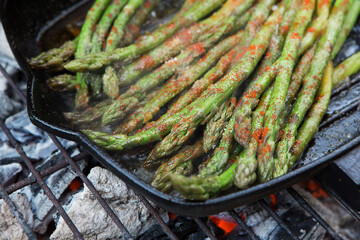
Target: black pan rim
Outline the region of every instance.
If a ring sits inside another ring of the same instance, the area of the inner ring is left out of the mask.
[[[25,75],[28,81],[27,88],[27,108],[29,117],[32,123],[38,127],[50,133],[60,137],[74,141],[85,147],[101,164],[111,171],[126,183],[130,185],[135,191],[145,196],[159,206],[167,210],[176,214],[194,217],[201,217],[229,210],[242,205],[250,203],[287,188],[304,178],[312,175],[323,168],[333,160],[346,151],[360,144],[360,135],[352,140],[328,154],[306,165],[296,169],[280,177],[261,184],[250,187],[250,188],[222,196],[213,198],[203,202],[198,202],[188,201],[163,193],[144,182],[135,175],[115,162],[113,158],[107,153],[88,139],[84,134],[79,131],[59,126],[40,117],[34,103],[34,92],[33,90],[36,79],[25,57],[17,46],[16,43],[9,34],[9,23],[6,16],[6,0],[2,0],[1,5],[0,14],[2,22],[9,44],[18,63]]]

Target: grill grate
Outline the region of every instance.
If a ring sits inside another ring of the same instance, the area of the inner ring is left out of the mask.
[[[61,144],[57,138],[51,134],[48,134],[65,158],[65,161],[52,166],[41,172],[37,171],[32,163],[23,150],[21,145],[17,142],[2,120],[0,120],[0,128],[4,131],[12,145],[15,147],[22,159],[28,167],[32,174],[32,176],[17,182],[7,187],[0,185],[0,198],[3,198],[9,207],[12,214],[19,222],[24,231],[30,239],[36,239],[36,235],[24,222],[22,214],[16,207],[9,197],[10,194],[19,189],[37,182],[39,184],[63,218],[77,239],[83,239],[79,231],[60,204],[44,181],[43,177],[47,176],[70,165],[76,173],[87,186],[120,230],[123,232],[127,239],[134,239],[118,218],[93,185],[81,170],[76,162],[89,156],[85,150],[72,158]],[[306,202],[298,192],[291,188],[287,190],[294,199],[326,230],[333,239],[341,239],[336,233],[314,209]],[[167,234],[170,239],[178,239],[176,235],[169,228],[159,214],[149,202],[147,199],[138,194],[139,199],[157,220],[163,231]],[[300,239],[290,229],[280,217],[264,200],[260,200],[259,205],[268,212],[271,217],[287,232],[292,239]],[[244,231],[250,239],[260,239],[253,231],[242,219],[240,215],[234,210],[230,210],[229,213]],[[6,66],[4,67],[0,65],[0,70],[9,84],[13,87],[15,91],[21,98],[24,103],[26,102],[26,97],[13,80],[5,70]],[[194,218],[200,229],[211,239],[217,239],[205,223],[199,218]],[[359,106],[359,101],[355,103]]]

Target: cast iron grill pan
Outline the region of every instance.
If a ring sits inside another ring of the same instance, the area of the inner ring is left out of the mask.
[[[187,201],[176,196],[163,193],[151,187],[148,181],[151,174],[140,167],[147,149],[141,150],[139,155],[123,154],[109,154],[90,141],[86,136],[76,129],[63,117],[62,112],[71,110],[68,104],[56,94],[51,92],[44,82],[50,75],[33,71],[28,64],[26,59],[36,56],[40,53],[39,44],[40,40],[42,46],[46,45],[43,41],[51,42],[51,37],[56,38],[62,37],[65,42],[67,35],[56,35],[58,27],[78,21],[86,14],[86,10],[90,7],[92,1],[83,1],[69,0],[65,1],[45,0],[34,0],[30,2],[25,0],[2,0],[0,13],[7,38],[17,61],[28,79],[27,94],[27,104],[30,120],[37,126],[51,133],[77,142],[86,148],[99,162],[118,176],[135,190],[160,206],[176,214],[192,216],[206,216],[231,209],[257,200],[286,188],[303,179],[308,177],[328,165],[332,160],[360,143],[360,111],[358,107],[360,103],[360,74],[356,74],[348,84],[335,89],[332,98],[329,108],[318,133],[305,151],[298,164],[292,171],[283,176],[265,183],[256,185],[242,191],[231,191],[204,202],[195,202]],[[335,64],[360,50],[360,27],[358,24],[353,30],[345,45],[335,60]],[[176,1],[162,1],[158,10],[160,14]],[[143,176],[142,180],[139,176]]]

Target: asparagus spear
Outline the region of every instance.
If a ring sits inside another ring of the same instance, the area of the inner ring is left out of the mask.
[[[175,173],[169,174],[171,181],[172,186],[182,194],[185,198],[195,200],[205,200],[225,190],[230,187],[231,187],[236,166],[236,163],[231,163],[228,169],[221,174],[217,175],[208,175],[204,177],[194,176],[188,178],[184,177],[184,174],[179,174]],[[235,143],[236,145],[232,152],[234,156],[238,155],[241,150],[240,144]]]
[[[149,15],[153,10],[160,0],[146,0],[143,5],[143,7],[139,9],[131,19],[126,27],[124,36],[122,41],[121,44],[125,46],[129,44],[132,44],[140,34],[140,27],[146,20]]]
[[[259,67],[255,72],[253,78],[250,82],[248,88],[240,99],[240,103],[238,107],[235,111],[235,132],[234,136],[237,142],[238,142],[243,146],[247,146],[250,140],[251,122],[252,121],[251,112],[256,106],[261,95],[270,84],[276,75],[277,65],[276,60],[280,57],[285,40],[287,34],[291,25],[295,18],[297,10],[302,2],[298,1],[292,1],[288,7],[287,5],[287,10],[284,16],[284,20],[282,21],[278,31],[271,40],[269,47]]]
[[[111,26],[121,10],[125,4],[127,4],[128,0],[121,1],[117,0],[113,0],[111,4],[107,8],[103,14],[99,22],[96,26],[96,28],[91,41],[92,46],[91,47],[91,53],[101,52],[104,44],[105,44],[105,39]],[[83,78],[86,82],[91,88],[94,94],[100,94],[102,86],[101,74],[97,73],[84,73]]]
[[[184,51],[175,58],[169,61],[164,64],[159,68],[153,72],[146,75],[133,85],[123,94],[108,108],[106,113],[104,113],[104,124],[106,124],[113,119],[118,120],[120,115],[126,114],[121,112],[117,109],[117,105],[121,103],[125,99],[129,97],[134,97],[138,98],[143,96],[144,92],[149,90],[168,78],[173,75],[181,69],[185,69],[208,49],[214,44],[217,38],[209,38],[202,42],[197,43],[190,46]],[[228,48],[234,45],[239,42],[242,38],[242,32],[238,32],[240,33],[233,35],[223,42],[223,48]],[[132,126],[129,124],[125,124],[124,126],[121,126],[114,132],[117,133],[121,132],[124,133],[132,132],[137,125]],[[239,28],[245,24],[249,18],[249,14],[245,14],[244,16],[240,17],[241,21],[237,21],[237,25],[234,27]],[[131,114],[128,119],[134,118],[135,114]],[[218,54],[222,54],[219,51]],[[146,108],[146,105],[142,106]]]
[[[181,172],[181,170],[188,169],[192,165],[192,161],[203,154],[203,148],[201,140],[192,145],[184,147],[183,149],[168,161],[162,164],[157,170],[154,175],[151,185],[156,188],[164,192],[171,188],[170,175],[173,173],[181,174],[182,175],[186,175],[190,172],[184,171],[186,172]]]
[[[329,15],[330,8],[330,4],[331,4],[330,0],[318,0],[316,5],[317,13],[317,17],[311,24],[307,30],[303,39],[302,40],[300,48],[298,52],[300,52],[297,54],[301,55],[314,44],[315,41],[320,34],[322,30],[326,27],[326,23]]]
[[[132,82],[146,72],[151,70],[155,67],[174,56],[175,56],[183,49],[193,43],[210,38],[215,42],[224,34],[228,32],[232,29],[236,19],[244,13],[252,4],[255,0],[233,0],[231,1],[226,1],[222,8],[206,19],[198,23],[193,25],[189,28],[185,28],[181,30],[161,45],[159,46],[124,68],[121,73],[119,79],[121,85],[126,85]]]
[[[179,126],[173,126],[170,134],[164,138],[161,142],[156,145],[152,153],[155,158],[162,157],[170,154],[180,148],[183,143],[192,135],[193,130],[205,117],[209,112],[201,110],[193,115],[191,114],[192,110],[180,121]],[[257,49],[259,46],[250,44],[249,49],[245,54],[242,60],[246,60],[249,55],[257,56],[258,52],[263,55],[263,45],[260,44],[260,49]],[[193,104],[197,104],[197,102],[203,98],[207,99],[205,102],[207,103],[209,98],[211,99],[213,93],[216,97],[218,94],[214,94],[214,90],[210,86],[197,101],[193,102]],[[225,147],[223,150],[219,151],[217,159],[222,159],[228,157],[228,148]],[[220,92],[222,91],[224,95],[221,95],[221,101],[214,106],[219,106],[225,100],[231,96],[224,93],[228,91],[221,87]],[[229,74],[225,76],[225,80],[229,75],[236,74],[237,67],[235,67]],[[222,79],[212,87],[216,88],[222,84]],[[228,128],[233,136],[233,126]],[[229,124],[233,124],[234,118],[230,118]],[[231,95],[234,91],[234,89],[230,88]],[[254,65],[250,70],[252,72],[255,67]],[[278,14],[274,14],[268,19],[272,19],[273,16]],[[226,139],[224,139],[224,144],[227,144]],[[266,47],[270,43],[266,42]],[[210,109],[215,108],[211,105]],[[243,64],[241,60],[239,64]],[[254,39],[255,42],[258,39]],[[193,106],[191,104],[189,107]],[[226,130],[224,134],[228,131]]]
[[[203,139],[204,151],[207,152],[210,150],[215,148],[222,135],[223,135],[224,129],[232,115],[236,104],[236,97],[232,97],[234,98],[229,99],[222,104],[216,114],[207,122],[206,127],[204,131]]]
[[[126,27],[124,31],[124,36],[120,44],[123,46],[127,45],[135,40],[139,36],[139,32],[140,26],[146,19],[155,6],[160,0],[148,0],[144,2],[143,7],[140,8],[131,19]],[[98,94],[102,84],[102,80],[103,74],[93,73],[88,75],[93,78],[91,82],[96,86],[92,87],[98,90],[96,93]],[[113,69],[107,69],[107,75],[104,75],[105,82],[117,82],[118,80],[114,71],[113,73]],[[117,95],[117,90],[111,91],[105,86],[106,91],[110,94]],[[128,1],[123,1],[122,4],[124,4]]]
[[[59,70],[63,69],[63,64],[67,62],[74,55],[79,38],[78,37],[73,40],[68,41],[66,42],[58,48],[54,48],[49,50],[50,51],[43,52],[39,55],[29,60],[29,63],[32,68],[40,70],[50,70],[54,69]]]
[[[273,177],[278,177],[286,173],[288,169],[287,167],[290,160],[289,152],[295,142],[296,132],[301,123],[306,113],[310,107],[317,91],[326,66],[331,56],[331,50],[335,43],[338,34],[342,25],[347,6],[347,0],[337,0],[332,10],[325,33],[320,38],[309,72],[305,77],[303,86],[290,115],[289,120],[284,130],[284,136],[278,144],[277,151],[276,151],[278,159],[276,159]]]
[[[203,57],[199,61],[177,77],[171,80],[164,84],[163,89],[161,93],[151,100],[145,106],[141,108],[136,111],[134,117],[127,122],[123,124],[122,128],[124,132],[129,132],[133,130],[142,123],[145,123],[152,119],[155,114],[159,111],[159,109],[172,99],[175,96],[192,83],[199,77],[215,62],[225,53],[228,51],[242,40],[242,32],[241,32],[224,40],[217,45],[212,49]],[[115,108],[111,108],[111,112],[105,112],[103,119],[104,123],[110,122],[107,120],[110,116],[115,114]],[[198,53],[201,48],[200,48],[197,49]],[[199,48],[201,45],[197,45]]]
[[[290,106],[299,90],[304,79],[304,78],[308,72],[310,67],[311,61],[313,59],[317,45],[315,42],[314,46],[307,50],[298,63],[291,78],[290,84],[288,89],[286,98],[285,107]]]
[[[170,107],[166,113],[162,115],[158,122],[163,120],[167,118],[176,113],[189,104],[201,95],[201,94],[208,86],[216,81],[221,77],[229,70],[232,65],[236,65],[236,63],[240,60],[242,55],[244,51],[243,43],[242,43],[228,52],[225,56],[221,57],[216,66],[210,70],[200,79],[194,82],[193,86],[182,96]],[[251,9],[243,16],[239,20],[237,24],[238,26],[243,25],[249,21],[250,16],[250,12],[254,12],[255,7]],[[245,34],[241,34],[244,35],[242,39],[248,38]]]
[[[106,106],[108,106],[111,102],[111,100],[104,100],[98,104],[93,107],[89,107],[84,111],[76,111],[64,113],[64,116],[70,121],[74,124],[81,125],[79,124],[88,123],[94,121],[100,118],[101,117]]]
[[[112,52],[117,46],[124,35],[124,31],[127,23],[134,14],[139,7],[143,4],[144,0],[129,0],[127,4],[124,7],[121,12],[117,17],[112,28],[106,41],[106,45],[105,52]],[[105,73],[103,77],[103,89],[104,93],[110,97],[114,98],[118,96],[120,90],[118,86],[119,81],[116,75],[114,68],[111,66],[106,66]]]
[[[360,71],[360,52],[357,52],[342,62],[334,69],[333,80],[333,85],[335,86],[345,80],[352,75]]]
[[[261,183],[270,179],[273,167],[272,155],[275,147],[275,142],[279,129],[279,117],[283,110],[286,96],[292,73],[295,63],[295,59],[297,56],[297,51],[301,43],[301,39],[304,34],[307,24],[311,21],[311,17],[314,10],[315,4],[315,0],[305,0],[297,14],[296,17],[286,38],[283,51],[278,63],[279,72],[275,80],[274,90],[272,93],[269,107],[265,114],[265,121],[263,133],[263,142],[260,146],[258,173],[258,178]]]
[[[100,53],[94,54],[90,54],[83,58],[74,60],[65,65],[65,68],[72,71],[95,70],[116,61],[129,61],[138,57],[143,53],[157,46],[173,35],[180,27],[186,27],[197,21],[219,7],[225,0],[199,0],[194,3],[191,6],[187,11],[181,11],[167,24],[159,28],[153,32],[145,35],[135,43],[126,47],[116,49],[111,52]],[[193,2],[192,0],[188,0],[189,4]]]
[[[205,91],[202,96],[192,103],[186,108],[155,126],[147,130],[132,136],[128,136],[123,134],[110,135],[105,133],[89,130],[83,130],[84,133],[93,141],[100,146],[110,150],[120,150],[146,144],[160,140],[170,132],[172,126],[173,126],[178,122],[187,124],[192,122],[194,125],[198,125],[213,109],[221,105],[252,72],[267,48],[271,37],[284,12],[284,6],[280,5],[278,9],[268,18],[266,22],[251,42],[250,47],[251,50],[247,51],[238,65],[231,70],[226,76]]]
[[[107,35],[110,27],[119,14],[119,13],[124,6],[126,4],[127,4],[128,0],[118,1],[120,0],[113,0],[104,13],[100,21],[96,27],[94,34],[93,34],[91,42],[92,42],[92,47],[91,52],[94,53],[101,52]]]
[[[304,150],[307,145],[316,133],[318,131],[318,127],[328,107],[330,99],[332,88],[333,65],[331,61],[328,62],[324,75],[322,79],[320,88],[315,101],[313,104],[296,136],[296,140],[294,145],[290,151],[290,159],[288,164],[287,169],[291,168]],[[286,171],[283,172],[286,173]]]
[[[308,72],[310,67],[311,61],[315,53],[316,48],[317,46],[317,42],[315,42],[314,46],[310,49],[308,49],[302,57],[294,71],[294,72],[291,77],[291,81],[289,86],[288,89],[285,102],[285,106],[284,110],[281,115],[279,122],[280,129],[284,128],[288,117],[290,113],[293,106],[296,95],[298,92],[303,83],[304,78]],[[281,137],[281,132],[280,134],[279,132],[277,140]]]
[[[339,34],[336,41],[332,52],[331,59],[334,59],[338,52],[339,52],[351,30],[355,24],[358,17],[360,13],[360,1],[356,0],[354,1],[352,0],[348,6],[349,6],[348,11],[344,20],[343,25]]]
[[[172,174],[170,177],[171,179],[171,183],[174,188],[181,193],[184,198],[191,200],[206,200],[224,190],[228,188],[232,185],[232,178],[234,174],[234,171],[236,167],[236,163],[234,163],[223,173],[219,176],[215,175],[211,175],[204,178],[199,177],[195,176],[188,178],[184,176],[176,174]]]
[[[134,118],[123,125],[123,128],[128,132],[136,128],[139,124],[149,122],[162,106],[163,106],[171,99],[205,73],[208,68],[214,64],[218,59],[236,45],[232,44],[233,40],[232,38],[227,38],[212,49],[201,59],[187,71],[182,74],[174,81],[169,81],[165,84],[163,93],[151,101],[143,108],[138,110]],[[258,4],[246,28],[244,40],[242,45],[237,47],[235,52],[232,52],[223,58],[232,59],[235,54],[240,50],[242,46],[247,45],[255,35],[259,25],[265,20],[270,8],[274,2],[273,0],[264,0]],[[219,78],[224,72],[223,59],[221,59],[216,66],[212,69],[210,73],[205,76],[208,81]],[[230,62],[227,62],[225,68],[228,68]],[[218,74],[215,78],[213,73]],[[242,34],[240,31],[238,34]]]
[[[73,40],[68,41],[58,48],[55,48],[43,53],[36,57],[31,59],[29,62],[32,68],[44,70],[55,69],[61,69],[61,65],[67,62],[74,54],[76,50],[77,44],[79,39],[78,37]],[[92,38],[92,42],[93,48],[97,50],[92,52],[97,52],[101,51],[101,47],[108,29],[110,26],[113,20],[118,14],[119,11],[122,7],[127,1],[122,1],[114,0],[114,3],[110,4],[104,13],[102,18],[98,25],[102,27],[97,27],[95,32]]]
[[[54,91],[72,91],[76,89],[76,78],[74,75],[66,74],[63,74],[55,76],[51,78],[50,78],[46,81],[49,87]]]
[[[75,52],[75,59],[84,57],[88,53],[90,52],[92,46],[91,39],[94,27],[103,12],[109,4],[110,0],[96,0],[92,7],[88,12],[80,33],[76,51]],[[81,108],[87,105],[89,101],[88,91],[88,87],[81,73],[76,73],[77,85],[76,87],[77,91],[75,98],[75,104],[76,108]]]
[[[202,42],[197,43],[190,46],[175,58],[167,62],[153,72],[146,75],[140,79],[137,83],[133,85],[110,106],[104,114],[103,120],[104,124],[111,122],[111,119],[119,120],[121,115],[126,115],[116,107],[125,99],[129,97],[134,97],[138,98],[143,96],[144,92],[149,90],[178,72],[181,75],[178,71],[181,69],[185,69],[214,44],[217,38],[209,38]],[[241,41],[243,33],[240,32],[230,37],[222,43],[221,47],[215,47],[216,49],[212,51],[214,53],[213,58],[230,47]],[[138,120],[130,121],[136,118],[136,114],[131,114],[128,118],[130,122],[128,122],[118,128],[114,133],[127,133],[133,131],[138,125],[144,117],[141,114],[137,116]],[[244,16],[239,18],[243,20],[238,22],[236,28],[239,28],[246,23],[249,17],[249,13]],[[144,109],[150,106],[154,106],[154,104],[143,105],[137,112],[144,111]],[[158,96],[159,96],[168,90],[167,86],[165,86],[162,92],[159,92]],[[192,77],[193,78],[200,75],[202,72],[196,72],[197,75]],[[162,104],[164,104],[170,99],[166,99]],[[170,83],[176,82],[174,79]],[[199,70],[203,71],[204,67]],[[201,92],[197,92],[198,96]],[[228,67],[222,67],[226,69]]]
[[[229,121],[223,134],[219,145],[216,149],[213,156],[204,168],[203,167],[197,176],[202,178],[206,176],[213,175],[217,175],[222,172],[225,167],[230,155],[229,153],[230,151],[231,144],[233,140],[233,133],[234,135],[233,128],[235,119],[233,115]]]
[[[256,157],[258,146],[261,142],[261,137],[263,130],[262,128],[264,120],[264,114],[268,107],[270,100],[271,95],[274,87],[272,85],[262,96],[260,101],[256,109],[253,113],[253,119],[251,129],[251,139],[248,147],[241,152],[237,159],[237,163],[233,180],[235,185],[240,189],[244,189],[248,187],[255,182],[256,178],[256,173],[258,162]]]
[[[181,74],[177,77],[170,80],[162,87],[162,91],[146,105],[136,111],[129,121],[125,122],[122,126],[123,132],[130,132],[134,130],[137,126],[143,122],[147,122],[157,113],[159,109],[175,96],[178,93],[197,78],[214,62],[223,54],[239,42],[242,38],[242,32],[236,35],[226,39],[220,43],[208,52],[202,59],[198,61],[201,64],[196,64],[186,71]],[[115,115],[119,115],[118,109],[112,106],[110,106],[108,112],[104,112],[103,121],[105,124],[110,122],[109,118]],[[202,47],[202,43],[195,45],[197,52],[193,51],[192,54],[197,53],[201,53],[205,51]],[[170,70],[170,75],[175,70],[173,69],[165,68]],[[161,75],[161,78],[165,76],[167,75]],[[186,58],[187,61],[192,59]]]

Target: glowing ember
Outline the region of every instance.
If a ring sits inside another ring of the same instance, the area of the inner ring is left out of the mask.
[[[277,207],[277,199],[274,194],[271,194],[270,197],[271,199],[270,206],[274,211]]]
[[[171,220],[176,220],[177,216],[174,214],[170,212],[168,212],[168,215]]]
[[[216,225],[224,231],[224,236],[225,236],[231,232],[236,228],[237,224],[237,223],[230,221],[225,220],[217,217],[215,216],[210,216],[209,219]]]
[[[78,190],[82,187],[83,183],[82,182],[79,178],[75,178],[70,184],[68,188],[73,192]]]
[[[317,198],[326,198],[328,195],[321,187],[319,182],[314,179],[307,179],[309,180],[302,181],[300,184],[302,187],[310,192],[311,192],[312,195]]]

